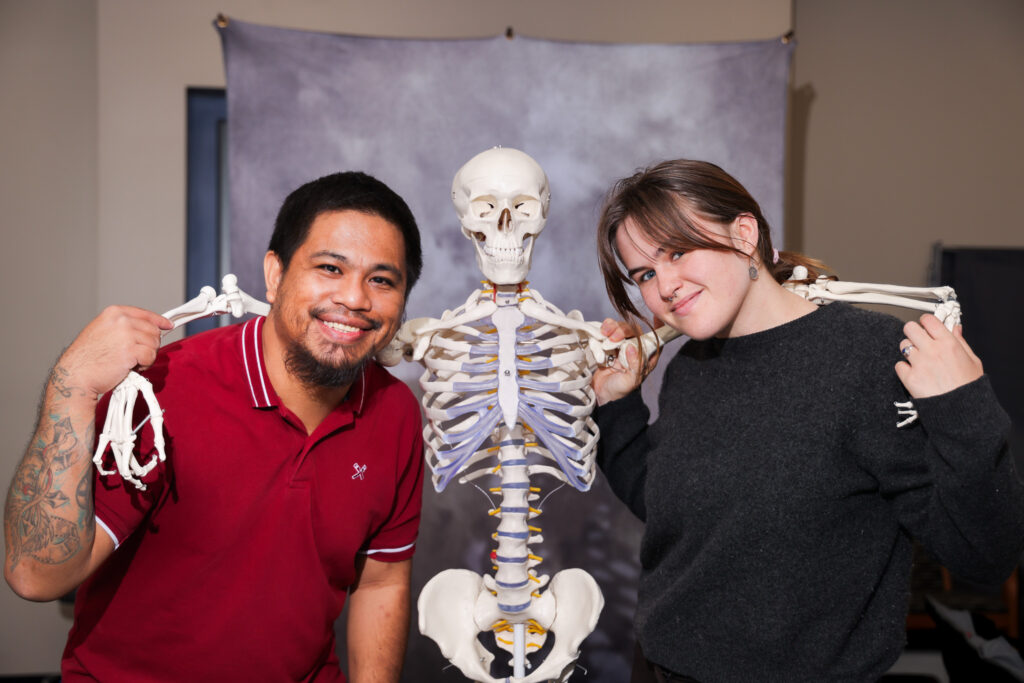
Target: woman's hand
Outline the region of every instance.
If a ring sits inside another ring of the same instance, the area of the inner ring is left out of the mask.
[[[909,322],[903,327],[906,338],[899,346],[906,360],[897,363],[895,369],[899,378],[913,398],[924,398],[946,393],[980,378],[983,373],[982,363],[963,338],[961,325],[957,325],[952,332],[948,331],[936,317],[925,313],[918,322]]]
[[[636,389],[643,377],[637,344],[631,343],[626,345],[625,353],[612,365],[599,367],[594,373],[592,385],[596,395],[598,406],[624,397]],[[623,322],[608,318],[603,321],[601,331],[610,341],[619,342],[633,337],[633,330]],[[620,362],[624,355],[626,366]]]

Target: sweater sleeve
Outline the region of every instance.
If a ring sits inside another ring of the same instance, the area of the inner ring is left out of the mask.
[[[875,444],[862,444],[867,449],[875,448],[875,473],[879,478],[883,496],[890,498],[901,525],[953,573],[972,581],[993,584],[1003,581],[1017,564],[1024,546],[1024,489],[1017,475],[1007,442],[1010,420],[998,402],[986,376],[948,393],[912,401],[920,419],[907,427],[886,429]]]
[[[599,407],[592,415],[600,430],[597,461],[608,480],[613,491],[641,521],[646,521],[646,510],[644,498],[644,489],[646,477],[646,455],[650,448],[649,428],[647,423],[650,414],[641,397],[641,392],[637,390],[627,396]]]

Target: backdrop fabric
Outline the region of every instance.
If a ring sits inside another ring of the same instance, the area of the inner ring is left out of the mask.
[[[586,44],[533,39],[527,37],[443,40],[369,38],[262,26],[232,19],[221,31],[227,77],[229,156],[230,265],[244,291],[263,297],[262,262],[277,211],[286,195],[304,182],[340,170],[362,170],[382,180],[406,199],[422,230],[425,269],[408,302],[407,317],[434,316],[459,305],[480,282],[472,245],[462,235],[450,198],[451,181],[459,166],[476,154],[493,146],[516,147],[536,158],[549,177],[552,198],[547,226],[535,245],[530,285],[562,310],[579,309],[589,321],[612,315],[597,265],[595,228],[602,201],[614,181],[658,161],[681,157],[713,161],[738,178],[759,201],[778,245],[782,244],[784,147],[789,68],[793,44],[779,40],[708,44]],[[592,492],[582,494],[567,488],[545,500],[541,571],[550,573],[581,566],[599,581],[607,602],[596,631],[584,642],[580,662],[592,683],[627,681],[632,655],[632,619],[639,568],[636,560],[642,527],[612,495],[600,474]],[[491,505],[480,490],[454,484],[438,495],[428,485],[414,574],[414,597],[431,575],[457,566],[488,574],[494,522],[485,512]],[[412,633],[403,680],[462,680],[455,667],[448,668],[433,642]],[[416,390],[421,367],[405,363],[394,371]]]

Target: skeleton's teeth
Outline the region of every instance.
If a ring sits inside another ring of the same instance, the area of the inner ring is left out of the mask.
[[[515,247],[495,247],[485,246],[484,251],[489,257],[499,262],[517,264],[522,262],[523,258],[523,249]]]
[[[358,328],[343,324],[329,321],[324,321],[325,325],[330,328],[337,331],[348,332],[356,332],[360,331]]]

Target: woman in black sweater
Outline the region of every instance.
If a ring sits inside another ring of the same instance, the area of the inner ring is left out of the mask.
[[[636,625],[638,654],[633,681],[874,681],[892,666],[903,646],[913,538],[921,541],[942,564],[966,579],[997,584],[1010,574],[1024,545],[1024,494],[1007,447],[1008,418],[996,400],[980,363],[957,328],[951,333],[931,314],[911,323],[837,303],[820,308],[780,286],[797,264],[809,267],[813,278],[821,264],[794,253],[776,251],[758,204],[737,181],[712,163],[680,160],[658,164],[618,183],[607,200],[599,226],[599,256],[609,294],[626,323],[605,321],[603,331],[614,339],[636,331],[641,315],[628,296],[634,285],[655,320],[691,337],[667,367],[659,399],[659,417],[653,424],[637,390],[644,361],[631,354],[629,366],[600,370],[593,381],[600,406],[594,415],[602,434],[598,461],[616,494],[645,522]],[[905,425],[897,405],[911,401],[919,419]]]

